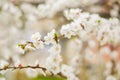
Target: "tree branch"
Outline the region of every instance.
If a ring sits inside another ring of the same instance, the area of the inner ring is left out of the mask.
[[[25,69],[27,68],[38,69],[36,68],[41,69],[44,71],[48,70],[47,69],[43,67],[38,66],[40,65],[32,66],[25,66],[19,65],[18,67],[12,66],[5,66],[4,68],[0,68],[0,71],[11,69]]]

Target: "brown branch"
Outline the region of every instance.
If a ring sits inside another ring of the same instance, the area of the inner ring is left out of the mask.
[[[112,75],[116,74],[115,73],[115,66],[116,68],[115,61],[113,60],[111,60],[112,63],[111,74]]]
[[[12,66],[5,66],[4,68],[0,68],[0,71],[6,70],[10,70],[10,69],[14,70],[19,69],[29,69],[27,68],[36,69],[42,69],[44,72],[48,70],[47,69],[43,67],[38,66],[40,65],[32,66],[28,66],[30,65],[26,66],[18,65],[18,67]],[[66,78],[61,72],[59,73],[55,76],[59,76],[63,78]],[[50,72],[52,75],[53,76],[55,75],[50,71]]]
[[[19,65],[18,67],[12,66],[5,66],[4,68],[0,68],[0,71],[11,69],[14,69],[12,70],[17,69],[24,69],[28,68],[37,69],[42,69],[44,71],[48,70],[47,69],[43,67],[38,66],[40,65],[32,66],[25,66]]]

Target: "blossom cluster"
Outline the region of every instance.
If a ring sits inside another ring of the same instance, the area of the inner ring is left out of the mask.
[[[81,12],[81,10],[77,9],[73,10],[75,9],[70,9],[72,10],[65,10],[65,12],[64,12],[67,19],[70,20],[74,20],[69,24],[63,25],[61,31],[61,35],[63,35],[67,38],[71,38],[71,36],[76,36],[76,35],[80,37],[81,39],[86,40],[90,39],[90,38],[95,37],[98,39],[96,40],[100,42],[100,45],[104,45],[108,43],[112,45],[116,45],[120,43],[119,40],[120,42],[120,36],[119,38],[120,30],[120,21],[116,18],[112,18],[108,19],[102,18],[98,15],[96,14],[90,14],[86,12]]]
[[[114,46],[115,46],[120,43],[120,36],[119,38],[120,30],[120,24],[118,19],[117,18],[113,18],[109,19],[101,18],[99,15],[95,14],[90,14],[86,12],[82,12],[82,10],[78,9],[72,9],[68,10],[65,10],[64,14],[68,20],[74,20],[69,24],[63,25],[60,31],[59,37],[60,36],[64,36],[64,37],[69,39],[73,36],[78,37],[80,40],[88,42],[89,46],[94,48],[95,47],[96,47],[96,43],[91,39],[95,38],[100,43],[97,43],[97,45],[101,46],[100,51],[96,52],[99,53],[102,55],[109,53],[113,60],[113,54],[115,58],[118,56],[115,56],[115,52],[113,50],[112,53],[109,49],[109,46],[101,47],[107,44]],[[49,50],[50,54],[50,55],[47,59],[47,69],[55,74],[61,73],[60,72],[60,65],[62,61],[60,54],[61,50],[61,46],[58,43],[59,40],[58,33],[55,32],[55,30],[53,30],[45,36],[43,40],[43,43],[42,42],[40,37],[41,37],[39,33],[36,33],[31,37],[35,40],[32,40],[33,42],[34,47],[37,48],[37,46],[41,47],[39,46],[44,44],[42,43],[49,44],[51,43],[54,46]],[[89,47],[85,52],[87,53],[85,57],[86,59],[90,60],[90,56],[94,58],[93,59],[97,57],[95,56],[93,51],[89,50]],[[41,43],[40,45],[38,44],[36,47],[34,41],[41,41]],[[69,80],[70,75],[66,75],[67,71],[66,73],[62,72],[64,75],[68,77]],[[61,66],[63,67],[63,68],[68,66],[65,65]],[[90,42],[87,40],[91,40]],[[111,52],[108,52],[109,50]],[[118,54],[117,52],[116,55]],[[104,52],[102,52],[103,50]],[[106,50],[107,52],[105,52]],[[66,71],[65,69],[64,71]],[[72,79],[71,77],[70,79]]]
[[[77,55],[74,55],[73,61],[74,63],[74,65],[80,66],[80,67],[77,67],[78,71],[82,65],[78,65],[80,60],[85,58],[86,60],[84,61],[89,62],[94,61],[93,63],[99,62],[100,61],[98,60],[103,61],[98,58],[102,58],[106,60],[106,68],[107,68],[105,72],[106,80],[117,80],[114,76],[114,65],[118,72],[119,74],[119,53],[120,35],[119,37],[120,31],[120,21],[116,18],[111,18],[109,19],[103,18],[96,14],[91,14],[87,12],[82,12],[82,10],[80,9],[69,9],[71,10],[66,10],[64,11],[64,15],[68,21],[72,21],[69,23],[61,26],[61,28],[59,32],[58,32],[55,30],[54,29],[45,36],[43,38],[39,32],[37,32],[32,35],[29,41],[24,41],[18,45],[23,54],[27,53],[27,51],[32,50],[41,49],[45,48],[45,44],[47,46],[53,46],[48,50],[49,54],[49,55],[46,60],[45,65],[45,69],[55,75],[61,74],[61,75],[66,77],[67,79],[68,80],[79,80],[76,75],[78,73],[75,73],[76,67],[75,66],[71,66],[63,63],[63,59],[61,53],[62,46],[60,44],[60,40],[61,38],[65,38],[69,39],[74,38],[76,38],[72,40],[75,40],[76,44],[78,45],[75,53],[77,53]],[[9,65],[9,63],[1,60],[0,63],[0,68],[6,69]],[[85,43],[86,41],[87,45],[83,51],[81,48],[85,45],[81,45]],[[16,66],[21,67],[23,66],[18,62],[16,65]],[[42,7],[45,8],[44,5],[38,7]],[[84,53],[84,57],[83,54],[78,54],[80,53]],[[30,5],[26,5],[29,7],[30,7]],[[37,12],[33,10],[32,12]],[[63,3],[61,0],[61,4]],[[52,2],[51,3],[51,5],[53,5]],[[22,7],[24,6],[23,4]]]
[[[78,80],[78,79],[75,75],[73,70],[72,67],[69,66],[65,64],[62,64],[62,57],[60,53],[61,53],[61,45],[58,43],[59,41],[58,35],[55,30],[50,31],[52,32],[47,33],[47,35],[43,38],[45,39],[42,39],[40,33],[38,32],[32,35],[31,38],[31,42],[27,43],[27,42],[23,44],[22,43],[17,46],[21,47],[19,48],[22,49],[25,51],[29,49],[30,50],[40,49],[44,48],[44,45],[50,45],[51,43],[52,47],[47,51],[50,53],[47,59],[46,60],[46,64],[45,68],[50,72],[51,72],[55,75],[62,73],[63,76],[67,77],[68,80]]]
[[[44,27],[45,29],[47,31],[51,29],[52,28],[56,28],[58,24],[54,19],[54,17],[58,17],[57,19],[63,22],[65,22],[61,20],[61,17],[62,16],[63,19],[63,14],[61,12],[65,9],[68,8],[70,8],[82,6],[81,4],[83,4],[83,5],[89,3],[93,6],[92,4],[96,3],[96,0],[92,1],[84,0],[78,0],[77,2],[73,0],[68,0],[70,1],[65,0],[59,1],[60,0],[0,0],[0,30],[2,30],[0,36],[0,44],[1,44],[0,48],[2,48],[1,51],[1,53],[6,53],[4,54],[0,54],[3,57],[8,60],[13,54],[17,53],[16,46],[15,46],[17,42],[16,40],[21,40],[21,36],[23,40],[23,37],[20,35],[24,35],[25,32],[25,36],[24,37],[28,36],[30,32],[31,33],[37,31],[38,31],[38,27],[39,27],[39,31],[43,31],[42,30],[41,28],[43,28],[42,26],[43,26],[46,25],[50,27]],[[58,16],[54,16],[58,14],[62,14],[61,16]],[[44,3],[39,3],[39,1],[41,2],[42,1]],[[4,47],[4,49],[2,45],[6,45]],[[10,47],[9,49],[9,45],[13,45]],[[48,19],[50,16],[50,20]],[[44,20],[45,18],[45,22],[44,24]],[[9,37],[5,37],[8,36],[9,34]],[[50,24],[51,26],[48,25]],[[42,25],[41,26],[40,26],[38,25]],[[59,24],[61,24],[60,22]],[[34,3],[31,3],[32,2]]]
[[[82,40],[82,42],[86,42],[88,43],[88,47],[81,51],[85,51],[85,58],[88,62],[97,63],[102,60],[100,59],[103,58],[106,60],[104,61],[109,61],[106,64],[109,62],[112,63],[112,66],[108,68],[108,66],[105,71],[105,75],[107,76],[107,80],[111,79],[116,80],[116,78],[112,75],[111,77],[111,73],[115,73],[114,72],[114,69],[118,67],[113,67],[119,64],[119,51],[117,46],[119,46],[120,42],[120,36],[119,38],[120,30],[120,23],[119,19],[115,18],[106,19],[99,16],[100,15],[95,14],[91,14],[86,12],[82,12],[82,10],[78,9],[71,9],[69,10],[65,10],[64,13],[65,17],[69,20],[72,20],[72,22],[68,24],[62,26],[60,33],[65,37],[69,39],[74,36],[76,37],[77,35],[78,39]],[[102,56],[101,58],[99,57]],[[119,72],[118,70],[116,71]],[[113,72],[112,70],[113,68]],[[112,47],[114,48],[111,48]]]

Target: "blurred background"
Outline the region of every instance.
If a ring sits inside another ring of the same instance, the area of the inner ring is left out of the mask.
[[[29,65],[35,64],[36,61],[40,62],[39,63],[44,65],[45,58],[48,56],[47,47],[43,50],[38,50],[31,52],[27,52],[31,54],[25,54],[23,56],[17,47],[17,44],[22,40],[29,40],[31,35],[36,32],[40,32],[43,36],[45,35],[53,29],[59,30],[63,24],[66,24],[70,21],[67,21],[63,14],[64,9],[75,8],[80,8],[84,11],[86,11],[92,13],[96,13],[105,18],[115,17],[119,19],[120,19],[120,0],[0,0],[0,60],[5,60],[10,62],[11,64],[9,65],[12,65],[19,59],[23,65],[26,65],[31,64]],[[84,62],[78,66],[82,67],[80,71],[80,72],[84,74],[77,75],[82,79],[80,80],[104,80],[103,72],[104,68],[105,67],[100,64],[89,64],[84,67]],[[62,51],[63,58],[65,63],[70,64],[74,64],[70,62],[72,57],[76,51],[77,48],[81,49],[81,48],[80,44],[78,47],[77,42],[77,40],[75,41],[63,39],[61,42],[63,48]],[[8,71],[5,75],[7,80],[32,80],[26,76],[30,76],[36,77],[39,72],[39,69],[36,73],[36,70],[14,70],[12,71]],[[0,76],[3,77],[2,73],[4,73],[3,71]],[[1,78],[0,80],[5,80]],[[32,73],[34,74],[29,74]]]

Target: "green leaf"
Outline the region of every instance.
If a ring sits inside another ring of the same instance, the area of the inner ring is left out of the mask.
[[[40,76],[32,80],[67,80],[60,77],[54,77],[50,76],[44,77],[45,76]]]

